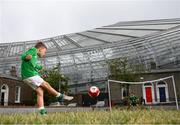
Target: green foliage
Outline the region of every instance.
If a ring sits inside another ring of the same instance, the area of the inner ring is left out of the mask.
[[[108,63],[110,72],[109,79],[119,80],[124,81],[130,82],[139,81],[140,75],[141,73],[145,72],[145,69],[143,65],[137,64],[131,64],[129,63],[127,58],[117,58],[119,59],[114,59],[109,61]]]
[[[59,91],[59,86],[60,88],[60,92],[63,93],[68,93],[69,89],[69,87],[68,82],[69,78],[61,74],[60,73],[58,69],[60,69],[57,67],[59,66],[55,67],[51,69],[45,70],[41,73],[42,75],[43,76],[47,76],[43,79],[46,81],[56,90]],[[45,90],[44,96],[44,100],[46,105],[47,105],[52,102],[55,102],[56,100],[56,98],[51,95],[46,91]]]
[[[132,95],[128,98],[130,99],[130,103],[131,105],[136,106],[139,102],[138,103],[139,100],[137,96],[133,95]]]
[[[117,58],[119,59],[114,59],[109,61],[108,64],[108,65],[110,72],[109,79],[117,80],[121,81],[132,82],[139,81],[140,79],[140,75],[145,72],[145,69],[143,65],[139,64],[133,64],[129,63],[128,59],[126,58]],[[123,84],[122,86],[127,88],[127,97],[129,94],[129,84]]]

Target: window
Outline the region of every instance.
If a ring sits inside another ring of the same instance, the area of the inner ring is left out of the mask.
[[[15,91],[15,103],[20,103],[20,99],[21,87],[20,86],[16,86]]]
[[[1,87],[3,88],[1,89],[6,90],[6,86],[5,85]]]
[[[157,85],[164,85],[165,86],[166,85],[165,82],[161,81],[157,83],[159,84]]]
[[[152,84],[150,83],[145,83],[144,86],[152,86]]]
[[[124,87],[121,89],[122,95],[122,99],[123,99],[128,96],[128,92],[126,87]]]

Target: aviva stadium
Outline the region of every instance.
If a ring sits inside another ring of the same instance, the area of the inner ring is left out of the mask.
[[[49,68],[59,65],[61,73],[70,78],[69,84],[71,89],[72,93],[85,91],[87,84],[97,85],[101,90],[105,90],[106,82],[108,75],[108,68],[107,61],[113,59],[124,57],[127,57],[131,63],[139,64],[143,64],[145,67],[151,74],[153,79],[153,74],[160,73],[170,73],[167,75],[171,75],[171,73],[179,73],[180,65],[180,19],[162,19],[160,20],[134,21],[120,22],[114,24],[96,28],[82,32],[75,33],[57,36],[43,39],[38,39],[45,43],[48,48],[47,53],[45,58],[39,60],[39,63],[43,65],[44,67]],[[33,40],[29,41],[24,41],[8,43],[0,43],[0,74],[10,75],[10,71],[12,67],[15,67],[17,72],[17,76],[20,77],[20,67],[21,63],[20,56],[23,52],[32,47],[39,41],[37,40]],[[180,77],[176,77],[176,85],[179,78]]]

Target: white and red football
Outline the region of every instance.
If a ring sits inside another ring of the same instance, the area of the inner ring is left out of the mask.
[[[95,97],[99,96],[100,92],[99,88],[95,86],[91,86],[89,89],[89,93],[88,91],[89,96],[94,97]]]

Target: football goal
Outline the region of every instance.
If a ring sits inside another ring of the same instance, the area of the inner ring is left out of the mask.
[[[110,110],[111,110],[113,106],[138,106],[143,105],[141,106],[147,107],[151,106],[153,108],[172,108],[179,109],[177,96],[175,83],[174,76],[170,76],[166,77],[154,80],[137,82],[129,82],[113,80],[108,80],[108,88],[109,102],[109,106]]]

